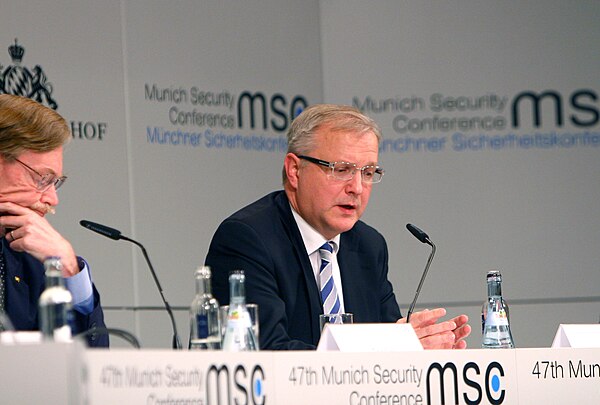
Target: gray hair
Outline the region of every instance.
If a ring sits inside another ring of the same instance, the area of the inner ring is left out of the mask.
[[[288,148],[287,152],[299,155],[305,155],[310,153],[316,147],[315,142],[315,134],[322,128],[326,126],[330,132],[362,134],[372,133],[376,135],[378,143],[382,140],[381,129],[374,120],[364,114],[359,110],[351,106],[346,105],[326,104],[316,104],[310,106],[303,111],[299,116],[295,118],[287,132]],[[284,185],[287,180],[287,176],[284,168],[283,173],[283,179]]]

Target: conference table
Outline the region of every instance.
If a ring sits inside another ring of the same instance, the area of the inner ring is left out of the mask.
[[[107,349],[88,349],[81,343],[49,343],[0,346],[0,390],[3,404],[125,404],[168,405],[215,404],[299,404],[397,405],[432,404],[600,404],[600,348],[535,348],[492,350],[475,349],[380,352],[289,351],[285,352],[265,351],[236,353],[217,351]]]

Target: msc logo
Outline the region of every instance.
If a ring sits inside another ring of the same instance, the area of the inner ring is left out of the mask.
[[[526,103],[531,105],[531,115],[533,127],[539,128],[542,123],[542,106],[546,105],[548,109],[553,105],[554,121],[555,127],[562,127],[565,120],[565,111],[573,112],[568,117],[569,121],[576,127],[592,127],[599,123],[600,119],[599,109],[593,104],[599,99],[597,93],[590,89],[582,89],[573,92],[570,96],[568,105],[571,109],[566,109],[564,104],[563,98],[559,92],[551,90],[547,90],[539,94],[531,91],[525,91],[516,95],[512,103],[512,124],[514,128],[520,127],[520,120],[521,104]]]
[[[52,87],[51,83],[47,81],[47,78],[41,66],[36,65],[31,72],[28,68],[20,66],[26,49],[18,44],[16,38],[14,45],[9,46],[8,50],[14,65],[9,66],[4,69],[0,63],[0,93],[16,95],[30,98],[55,110],[59,107],[51,95],[52,91]]]
[[[427,398],[427,404],[432,405],[432,388],[438,388],[440,403],[446,405],[445,396],[447,391],[445,375],[447,371],[451,372],[453,385],[451,386],[454,397],[454,404],[459,404],[459,378],[457,368],[455,364],[451,362],[447,363],[443,366],[437,362],[431,364],[427,372],[426,380]],[[495,405],[502,404],[505,398],[505,390],[501,388],[501,377],[504,377],[504,371],[501,365],[497,362],[491,362],[485,371],[485,376],[483,382],[486,397],[488,402]],[[483,394],[482,385],[475,378],[481,374],[479,365],[473,362],[467,362],[462,369],[462,379],[465,385],[471,388],[474,392],[462,390],[462,396],[465,403],[470,405],[475,404],[480,404],[483,398]],[[439,384],[432,384],[430,378],[435,371],[439,374]]]
[[[206,405],[231,405],[232,403],[236,405],[266,405],[266,397],[263,386],[265,379],[264,371],[260,365],[255,365],[249,374],[242,364],[236,366],[232,375],[226,364],[219,367],[212,365],[208,370],[206,376]]]
[[[248,116],[251,129],[255,129],[256,113],[259,109],[262,119],[262,127],[265,131],[269,124],[274,131],[283,132],[287,130],[288,126],[294,118],[302,112],[309,104],[304,97],[299,95],[294,97],[289,104],[286,98],[283,94],[277,93],[271,96],[269,100],[269,108],[267,108],[267,100],[264,94],[260,92],[252,93],[245,91],[240,94],[237,105],[238,128],[242,128],[244,124],[244,116]],[[244,106],[248,106],[248,113],[245,113]],[[268,119],[268,116],[274,116],[275,118]]]

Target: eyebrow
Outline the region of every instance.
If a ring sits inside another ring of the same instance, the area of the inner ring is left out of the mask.
[[[352,163],[356,165],[356,166],[360,168],[360,167],[373,166],[379,166],[379,163],[375,162],[369,162],[365,164],[361,164],[354,162],[346,162],[344,159],[343,161],[347,163]]]
[[[44,166],[44,167],[40,169],[36,168],[37,171],[41,174],[51,174],[55,176],[59,177],[55,171],[51,168]]]
[[[26,163],[28,162],[22,162],[28,165],[40,174],[42,175],[51,174],[57,177],[65,176],[63,175],[59,176],[52,168],[45,166],[41,168],[35,167],[34,164]]]
[[[355,161],[353,162],[349,160],[345,159],[337,159],[335,160],[331,160],[331,162],[339,162],[352,163],[357,165],[358,167],[359,165],[360,164]],[[371,161],[364,164],[361,166],[367,166],[371,165],[376,166],[379,164],[376,162]]]

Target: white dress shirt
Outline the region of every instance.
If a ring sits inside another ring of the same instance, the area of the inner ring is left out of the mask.
[[[290,204],[293,216],[300,231],[307,253],[309,257],[318,289],[320,290],[320,270],[321,260],[319,252],[319,248],[326,242],[332,242],[333,247],[332,274],[340,302],[340,313],[345,313],[344,305],[343,292],[340,269],[337,259],[337,255],[340,245],[340,234],[331,239],[326,239],[300,216]]]

